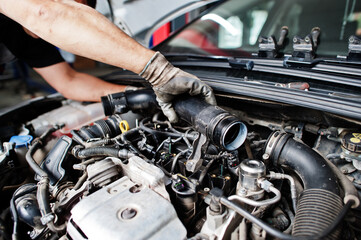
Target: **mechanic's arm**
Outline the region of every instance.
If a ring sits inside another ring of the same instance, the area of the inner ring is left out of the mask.
[[[71,0],[0,0],[0,12],[6,15],[19,23],[43,39],[63,49],[72,53],[129,70],[139,74],[151,83],[157,96],[157,99],[164,113],[172,123],[177,121],[177,116],[172,106],[172,102],[174,95],[185,93],[192,95],[202,95],[209,104],[216,104],[215,98],[210,87],[203,83],[196,77],[172,66],[160,53],[155,54],[154,52],[142,46],[131,38],[110,22],[103,16],[93,9],[82,4],[77,3]]]
[[[124,68],[139,74],[155,52],[145,48],[132,39],[118,28],[102,15],[92,8],[71,0],[4,0],[0,0],[0,12],[21,24],[23,26],[43,39],[60,48],[78,55],[82,56],[119,67]]]
[[[91,75],[75,71],[74,69],[70,67],[68,63],[64,62],[62,62],[49,66],[41,68],[33,68],[38,73],[55,89],[65,97],[71,99],[81,101],[100,101],[100,97],[116,92],[121,92],[125,90],[126,86],[109,83]]]

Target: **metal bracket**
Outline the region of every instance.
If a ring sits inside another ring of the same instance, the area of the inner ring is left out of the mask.
[[[293,134],[295,137],[296,138],[301,140],[303,135],[305,124],[303,123],[298,123],[298,125],[297,126],[293,125],[289,125],[291,126],[289,127],[284,128],[284,130],[285,132]]]
[[[291,58],[288,60],[294,60],[308,62],[312,62],[316,55],[316,51],[318,46],[320,33],[321,31],[319,27],[314,27],[311,31],[310,35],[309,33],[305,38],[298,37],[300,36],[295,36],[293,39],[293,47],[294,51]]]
[[[358,37],[354,35],[349,38],[348,47],[349,51],[348,55],[347,60],[356,61],[361,61],[361,38]]]
[[[275,58],[279,56],[280,54],[280,50],[284,48],[286,41],[285,41],[288,34],[288,27],[285,26],[281,28],[279,40],[277,43],[274,36],[267,37],[261,36],[258,41],[259,43],[259,48],[258,57],[267,58]]]
[[[189,157],[186,163],[186,167],[187,171],[193,172],[193,173],[197,171],[202,165],[203,161],[203,158],[201,158],[202,150],[204,147],[208,146],[209,142],[206,136],[202,134],[198,134],[200,135],[194,140],[193,145],[193,151],[191,155]]]

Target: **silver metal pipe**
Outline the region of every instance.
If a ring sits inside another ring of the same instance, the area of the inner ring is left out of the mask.
[[[292,206],[294,210],[294,212],[296,212],[297,202],[297,194],[295,182],[292,176],[285,174],[278,173],[271,171],[270,170],[270,174],[265,177],[267,177],[271,179],[286,179],[289,181],[290,185],[291,196],[292,202]]]
[[[275,194],[275,195],[273,198],[260,201],[257,201],[247,198],[236,195],[229,196],[228,199],[231,201],[235,200],[238,201],[243,202],[249,205],[256,207],[264,206],[273,204],[277,202],[281,199],[281,195],[280,191],[276,188],[272,186],[271,186],[267,189],[271,192]]]

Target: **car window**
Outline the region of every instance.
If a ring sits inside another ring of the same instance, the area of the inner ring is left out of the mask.
[[[287,26],[289,30],[289,39],[288,44],[285,49],[285,53],[291,54],[293,50],[292,45],[292,37],[299,36],[303,38],[308,35],[313,27],[321,27],[320,43],[317,54],[330,56],[341,55],[347,55],[348,49],[348,38],[352,35],[361,34],[361,4],[356,0],[347,0],[343,1],[337,0],[290,0],[286,1],[280,0],[245,0],[241,1],[237,0],[232,0],[224,3],[203,16],[192,24],[188,26],[160,46],[161,51],[172,53],[193,53],[205,55],[240,56],[248,56],[258,51],[258,40],[260,36],[268,37],[274,34],[278,39],[280,30],[283,26]]]

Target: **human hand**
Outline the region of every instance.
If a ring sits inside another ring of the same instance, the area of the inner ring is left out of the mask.
[[[192,96],[201,95],[208,104],[216,105],[216,100],[212,90],[209,86],[193,75],[185,72],[175,67],[170,63],[166,59],[163,55],[157,52],[148,63],[144,70],[139,75],[141,76],[150,82],[157,97],[157,100],[165,116],[173,123],[178,121],[177,115],[172,105],[172,101],[176,95],[187,93]]]

